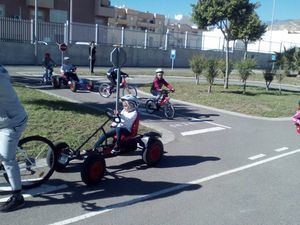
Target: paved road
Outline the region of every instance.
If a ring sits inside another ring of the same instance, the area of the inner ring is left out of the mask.
[[[123,224],[127,225],[136,224],[192,224],[253,225],[298,224],[300,220],[298,203],[300,199],[299,190],[300,179],[297,172],[300,158],[299,139],[291,122],[285,119],[279,120],[267,120],[260,118],[253,118],[174,101],[177,113],[174,120],[166,120],[159,115],[153,116],[143,113],[141,118],[144,122],[164,131],[165,137],[165,157],[156,168],[148,168],[143,165],[139,154],[129,155],[112,158],[107,161],[108,173],[100,186],[93,188],[87,188],[81,181],[79,173],[79,164],[75,163],[64,173],[55,173],[45,188],[30,191],[35,196],[27,198],[27,207],[10,216],[0,215],[0,224],[24,224],[19,221],[26,221],[26,224]],[[66,89],[54,90],[44,86],[43,90],[53,94],[98,108],[104,108],[113,103],[113,99],[103,99],[96,93],[73,93]],[[58,189],[48,191],[50,187]],[[35,79],[30,78],[30,83]]]

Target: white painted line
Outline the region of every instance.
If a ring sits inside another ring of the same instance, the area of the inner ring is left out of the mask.
[[[97,211],[91,212],[75,217],[54,223],[48,225],[63,225],[77,222],[91,217],[106,213],[107,212],[120,208],[128,206],[159,196],[175,191],[184,189],[188,187],[196,184],[200,184],[204,182],[212,180],[217,178],[235,173],[269,162],[285,157],[289,155],[295,154],[300,152],[300,149],[298,149],[293,151],[285,153],[259,161],[239,167],[229,170],[215,174],[189,182],[185,184],[181,184],[176,186],[152,193],[148,195],[143,196],[127,201],[106,207]]]
[[[251,160],[257,160],[255,159],[261,158],[267,155],[263,154],[260,154],[258,155],[257,155],[247,158]]]
[[[201,134],[211,132],[218,131],[226,129],[222,127],[213,127],[211,128],[207,128],[198,130],[194,130],[185,132],[181,132],[181,135],[184,136],[190,135]]]
[[[280,152],[285,151],[289,149],[288,147],[283,147],[281,148],[276,149],[273,151]]]
[[[23,197],[26,198],[32,197],[37,195],[44,194],[50,192],[56,191],[57,190],[64,189],[68,187],[69,186],[65,184],[57,186],[42,184],[42,185],[36,188],[30,189],[27,191],[23,193]],[[9,197],[5,197],[7,198],[2,198],[1,197],[0,202],[5,202],[7,201]]]
[[[231,129],[231,127],[219,124],[207,121],[204,121],[204,122],[209,124],[214,125],[225,128],[230,129]]]

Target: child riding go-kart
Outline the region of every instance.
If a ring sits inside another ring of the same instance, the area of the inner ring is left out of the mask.
[[[70,62],[70,58],[68,57],[64,57],[64,62],[62,66],[61,67],[61,75],[52,76],[52,84],[53,88],[60,88],[62,85],[66,87],[69,87],[72,92],[76,92],[79,89],[86,89],[90,91],[94,90],[93,89],[93,82],[89,80],[85,79],[79,79],[76,73],[76,66],[72,65]]]
[[[150,132],[142,134],[138,134],[138,130],[140,119],[138,112],[131,126],[130,132],[125,134],[121,134],[120,137],[117,150],[116,147],[118,140],[117,133],[110,132],[105,131],[104,127],[110,120],[117,124],[122,124],[123,116],[112,112],[112,110],[106,111],[107,119],[88,139],[77,148],[73,149],[66,143],[62,141],[56,142],[54,143],[58,156],[55,171],[61,171],[66,168],[70,161],[74,159],[83,160],[81,171],[81,178],[84,183],[90,186],[99,184],[106,170],[106,165],[105,158],[114,157],[124,153],[127,153],[131,151],[140,150],[143,161],[149,166],[153,166],[161,160],[164,151],[162,142],[160,140],[161,134],[154,132]],[[96,135],[100,130],[102,134],[94,148],[89,150],[81,151],[81,149],[90,139]],[[135,96],[122,96],[122,101],[137,101]]]

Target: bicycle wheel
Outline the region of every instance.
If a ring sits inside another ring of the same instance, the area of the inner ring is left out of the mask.
[[[169,101],[164,107],[164,113],[167,119],[173,119],[175,114],[175,110],[173,106]]]
[[[46,138],[39,136],[30,136],[20,140],[18,146],[16,157],[20,168],[20,172],[22,184],[22,188],[26,189],[35,187],[47,181],[53,173],[55,164],[57,160],[56,154],[54,150],[55,148],[52,142]],[[52,154],[47,154],[50,148],[51,152],[52,150]]]
[[[148,99],[150,100],[147,100],[145,104],[146,112],[151,114],[158,109],[157,108],[155,101],[152,99]]]
[[[110,85],[106,83],[104,83],[99,86],[99,90],[98,90],[100,95],[105,98],[106,98],[110,97],[111,93],[110,89]]]
[[[137,91],[135,87],[130,85],[126,86],[128,87],[123,88],[123,94],[122,92],[123,96],[126,95],[130,95],[137,96]]]

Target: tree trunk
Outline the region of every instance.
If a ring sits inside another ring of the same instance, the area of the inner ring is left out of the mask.
[[[208,93],[211,93],[212,87],[211,83],[208,88]]]
[[[244,43],[245,47],[244,52],[244,60],[248,59],[247,58],[247,53],[248,43],[246,40]]]
[[[246,92],[246,81],[244,81],[243,88],[243,94],[247,93]]]
[[[226,39],[226,65],[225,76],[224,89],[228,89],[229,77],[229,41],[228,37],[224,39]]]
[[[199,83],[199,74],[196,74],[196,85],[199,85],[200,81]]]

